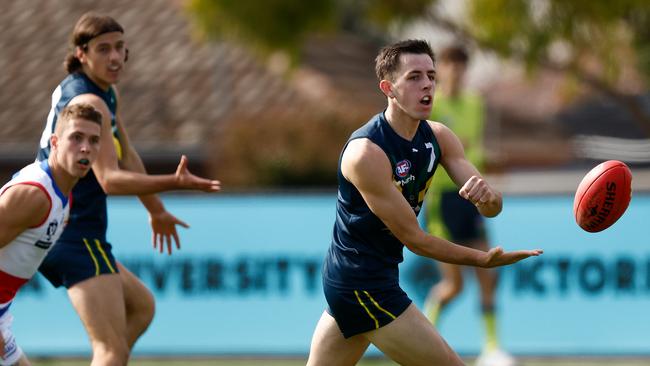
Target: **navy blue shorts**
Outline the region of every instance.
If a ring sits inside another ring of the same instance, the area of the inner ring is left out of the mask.
[[[327,312],[334,317],[345,338],[350,337],[385,326],[404,312],[412,301],[398,285],[388,289],[365,290],[361,289],[357,290],[347,289],[329,285],[323,280],[324,293],[329,306]]]
[[[440,209],[443,223],[449,235],[448,239],[458,244],[465,245],[470,241],[478,240],[482,240],[486,238],[485,226],[483,217],[472,203],[463,198],[456,192],[444,192],[441,196]]]
[[[40,273],[52,283],[56,287],[64,286],[65,288],[69,288],[77,283],[102,274],[118,273],[116,261],[112,253],[112,246],[108,243],[104,243],[97,239],[91,238],[79,238],[79,241],[65,240],[59,240],[52,248],[39,268]]]

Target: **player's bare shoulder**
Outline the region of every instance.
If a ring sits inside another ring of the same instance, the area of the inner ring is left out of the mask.
[[[427,122],[433,131],[437,138],[444,137],[444,136],[449,134],[453,134],[453,133],[447,126],[440,122],[429,120],[427,120]]]
[[[455,144],[459,142],[458,138],[452,130],[444,124],[440,122],[427,120],[427,121],[440,145],[442,150],[448,150],[450,147],[454,147]]]
[[[343,159],[354,161],[361,159],[365,159],[372,158],[375,154],[384,152],[379,146],[367,138],[357,138],[348,142],[343,153]]]
[[[386,154],[380,147],[369,139],[365,138],[358,138],[350,141],[347,145],[343,153],[341,160],[341,171],[348,180],[353,181],[360,177],[370,177],[378,173],[387,168],[390,173],[390,163]]]
[[[46,192],[39,186],[31,184],[17,184],[3,191],[0,200],[0,212],[8,214],[12,219],[34,225],[40,222],[42,218],[46,216],[50,209],[51,203],[50,198]]]

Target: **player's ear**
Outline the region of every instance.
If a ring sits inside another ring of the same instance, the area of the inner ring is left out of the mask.
[[[391,82],[385,79],[384,79],[380,81],[379,86],[381,90],[387,97],[391,98],[395,97],[394,96],[392,89],[393,87]]]
[[[77,59],[81,62],[82,59],[85,55],[85,51],[86,51],[88,46],[86,45],[82,46],[76,46],[75,49],[74,54]]]
[[[50,137],[50,145],[53,149],[54,148],[58,147],[58,136],[54,134],[53,133]]]

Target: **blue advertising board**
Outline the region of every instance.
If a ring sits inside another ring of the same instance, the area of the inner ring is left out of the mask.
[[[335,205],[335,194],[315,195],[165,195],[163,199],[168,210],[191,225],[190,229],[181,229],[182,248],[171,256],[153,251],[146,212],[135,198],[121,197],[109,199],[110,240],[118,259],[140,278],[153,292],[157,302],[156,316],[152,325],[136,346],[135,354],[156,354],[240,355],[248,354],[303,355],[308,352],[312,331],[326,305],[321,291],[320,266],[330,241]],[[501,282],[498,292],[499,327],[503,346],[513,353],[526,354],[650,354],[650,341],[647,337],[650,319],[645,310],[650,308],[650,244],[649,239],[650,195],[635,196],[627,213],[610,229],[594,235],[577,228],[572,216],[572,196],[514,196],[505,198],[503,214],[487,221],[492,242],[508,249],[543,248],[545,254],[499,270]],[[91,347],[63,289],[53,289],[44,278],[38,276],[18,294],[11,310],[15,317],[13,329],[19,343],[29,355],[88,354]],[[476,286],[471,276],[467,276],[466,290],[443,316],[439,330],[453,348],[464,354],[477,354],[480,350],[482,335]],[[401,266],[401,283],[419,307],[429,288],[439,277],[434,261],[416,256],[405,250],[405,261]]]

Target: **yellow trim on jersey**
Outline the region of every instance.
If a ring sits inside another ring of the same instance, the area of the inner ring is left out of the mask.
[[[400,183],[399,181],[395,180],[393,180],[393,182],[396,187],[401,194],[403,190],[403,186]]]
[[[97,239],[95,239],[95,242],[97,247],[106,263],[108,267],[111,271],[111,273],[115,273],[115,269],[112,266],[105,252],[101,246],[100,241]]]
[[[433,180],[434,175],[432,175],[426,183],[425,188],[419,192],[418,201],[420,203],[424,201],[426,194]]]
[[[123,156],[123,153],[121,143],[117,137],[115,136],[113,136],[113,141],[118,160],[121,161]]]
[[[89,243],[88,242],[86,238],[83,238],[83,241],[86,246],[95,265],[96,269],[95,276],[99,276],[100,272],[99,264],[94,254],[93,253]]]
[[[393,320],[397,318],[393,314],[381,307],[367,291],[363,291],[365,294],[370,300],[374,305],[375,307],[389,316],[390,316]]]
[[[361,299],[357,290],[354,290],[354,292],[358,300],[361,305],[372,319],[374,321],[375,325],[375,329],[378,329],[379,327],[379,323],[375,316],[372,314],[368,308]]]

